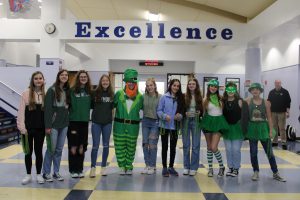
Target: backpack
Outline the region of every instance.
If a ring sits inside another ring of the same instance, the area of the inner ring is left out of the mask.
[[[294,129],[291,125],[287,125],[286,130],[286,134],[288,142],[289,141],[295,141],[296,139],[296,132],[295,127]]]

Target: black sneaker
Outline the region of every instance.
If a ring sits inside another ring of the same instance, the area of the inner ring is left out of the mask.
[[[226,167],[220,167],[218,175],[218,177],[223,177],[224,176],[225,168]]]
[[[278,143],[272,143],[272,147],[277,147],[278,145]]]
[[[230,168],[228,172],[227,171],[226,176],[232,176],[233,170],[233,168]]]
[[[50,174],[43,174],[43,177],[46,182],[53,182],[53,180]]]
[[[169,174],[174,176],[178,176],[178,172],[172,167],[169,167],[168,170]]]
[[[233,177],[237,177],[239,173],[239,170],[237,169],[233,169],[231,176]]]
[[[169,177],[169,173],[167,168],[163,168],[162,172],[162,176],[165,177]]]
[[[208,177],[213,177],[214,172],[213,169],[214,168],[209,168],[208,172],[207,176],[208,174]]]
[[[287,145],[286,144],[282,144],[282,148],[283,150],[287,150]]]
[[[286,182],[286,181],[283,177],[282,178],[278,172],[277,173],[273,173],[273,177],[274,179],[279,181],[282,182]]]
[[[64,178],[58,173],[54,173],[53,176],[53,178],[59,181],[64,181]]]

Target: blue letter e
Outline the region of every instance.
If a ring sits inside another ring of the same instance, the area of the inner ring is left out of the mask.
[[[77,32],[75,36],[76,37],[90,37],[90,32],[91,31],[87,30],[87,28],[90,29],[91,27],[91,23],[89,22],[75,22],[75,23],[77,27]]]

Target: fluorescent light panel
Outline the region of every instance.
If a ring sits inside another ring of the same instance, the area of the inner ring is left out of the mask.
[[[160,14],[158,13],[159,14],[155,14],[148,12],[148,20],[151,21],[159,21],[160,19]]]

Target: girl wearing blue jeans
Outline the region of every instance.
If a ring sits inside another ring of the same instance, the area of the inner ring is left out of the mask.
[[[63,181],[65,179],[59,174],[61,158],[64,145],[67,134],[69,122],[69,110],[68,110],[70,102],[69,88],[68,79],[69,78],[67,70],[60,70],[57,75],[56,80],[52,87],[49,88],[46,94],[45,101],[44,111],[45,131],[46,134],[49,139],[48,140],[51,145],[47,146],[47,150],[45,154],[43,166],[43,178],[48,182],[52,182],[53,178],[59,181]],[[53,176],[51,176],[51,166],[53,162]]]
[[[244,136],[241,125],[242,109],[243,102],[240,98],[237,92],[237,87],[235,83],[231,82],[226,85],[225,92],[223,98],[223,114],[225,118],[229,125],[229,130],[224,131],[223,134],[224,142],[226,151],[227,163],[229,170],[226,174],[226,176],[230,176],[235,177],[239,174],[239,169],[241,166],[241,147],[243,142]],[[246,108],[247,110],[247,105]]]
[[[272,129],[273,125],[272,124],[271,111],[270,106],[271,108],[270,102],[260,97],[260,95],[263,91],[261,84],[257,83],[252,83],[249,88],[248,91],[252,94],[252,98],[248,98],[247,102],[249,106],[249,113],[250,121],[248,127],[248,131],[246,136],[249,141],[251,162],[254,172],[251,178],[254,182],[259,180],[259,167],[257,154],[258,152],[258,140],[261,143],[268,158],[273,175],[273,179],[282,182],[286,182],[286,180],[279,174],[277,165],[275,157],[273,153],[272,146],[272,140],[271,142],[272,134]]]
[[[184,166],[183,175],[188,175],[192,176],[196,175],[198,168],[199,168],[200,150],[201,131],[199,127],[200,118],[203,112],[202,97],[200,90],[199,84],[196,78],[192,78],[188,80],[186,92],[185,97],[185,105],[186,113],[184,120],[184,124],[182,138],[183,146],[184,162]],[[192,154],[190,157],[190,152],[191,142],[192,144]]]
[[[113,102],[114,94],[109,76],[105,74],[101,76],[98,86],[92,95],[92,106],[93,110],[92,115],[92,134],[93,144],[91,154],[91,166],[90,177],[93,178],[96,176],[96,164],[101,135],[102,133],[102,147],[103,145],[101,168],[101,175],[106,177],[107,173],[106,167],[107,165],[107,160],[109,152],[109,144],[112,126],[112,118]]]
[[[148,78],[146,82],[146,87],[144,96],[143,107],[142,133],[143,135],[143,148],[144,158],[146,166],[142,172],[142,174],[148,174],[150,175],[155,173],[156,168],[157,146],[159,136],[158,125],[158,118],[156,112],[159,100],[161,96],[157,91],[156,83],[154,78]]]

